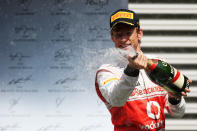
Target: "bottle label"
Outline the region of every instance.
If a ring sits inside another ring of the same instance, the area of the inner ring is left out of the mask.
[[[182,88],[184,84],[184,76],[176,69],[172,67],[171,67],[174,71],[174,77],[172,81],[173,84],[179,88],[182,89]]]

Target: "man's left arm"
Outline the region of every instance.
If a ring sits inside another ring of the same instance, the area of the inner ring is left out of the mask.
[[[168,112],[171,116],[180,118],[181,117],[184,115],[186,107],[186,103],[184,97],[182,96],[187,96],[186,92],[187,93],[191,92],[190,91],[187,87],[184,92],[181,92],[181,95],[171,94],[173,93],[167,93],[167,95],[165,97],[166,102],[165,103],[166,108]]]
[[[165,97],[166,100],[165,105],[168,112],[172,117],[176,117],[179,118],[183,116],[185,112],[186,104],[183,96],[178,96],[180,97],[174,96],[170,93],[167,93],[167,95]]]

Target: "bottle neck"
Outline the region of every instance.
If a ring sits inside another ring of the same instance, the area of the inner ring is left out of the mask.
[[[158,59],[148,59],[147,66],[145,70],[149,72],[151,72],[157,67],[158,63]]]

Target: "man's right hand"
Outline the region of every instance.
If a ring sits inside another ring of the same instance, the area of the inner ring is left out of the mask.
[[[133,59],[134,56],[128,55],[129,66],[134,69],[146,69],[147,67],[148,58],[142,53],[144,52],[139,51],[141,52],[137,52],[138,54],[138,56],[137,57]]]

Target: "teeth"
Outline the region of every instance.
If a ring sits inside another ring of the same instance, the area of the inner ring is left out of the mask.
[[[125,43],[127,44],[120,45],[119,48],[125,48],[129,46],[131,46],[131,44],[129,43]]]

